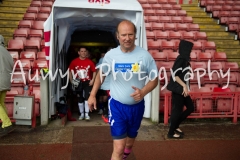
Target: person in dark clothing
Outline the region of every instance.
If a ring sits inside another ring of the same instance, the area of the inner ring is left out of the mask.
[[[181,92],[182,94],[177,93],[172,91],[172,109],[170,119],[170,126],[168,134],[168,138],[174,138],[178,139],[179,138],[183,138],[184,133],[183,133],[179,127],[182,121],[183,121],[193,112],[194,108],[194,106],[191,98],[189,95],[189,80],[186,79],[189,79],[188,69],[184,69],[187,67],[190,67],[190,62],[189,64],[190,59],[190,55],[193,45],[193,43],[188,41],[182,40],[181,39],[179,46],[179,54],[180,54],[175,61],[172,70],[175,75],[172,75],[170,80],[170,84],[172,83],[176,83],[176,82],[182,86],[182,90]],[[183,110],[184,104],[187,108],[184,112]],[[182,68],[181,70],[178,68]],[[175,80],[172,79],[175,78]],[[179,69],[178,71],[176,70]]]

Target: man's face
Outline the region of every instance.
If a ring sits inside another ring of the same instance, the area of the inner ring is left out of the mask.
[[[128,51],[134,49],[135,36],[134,27],[132,24],[128,23],[123,23],[119,25],[118,29],[117,38],[119,41],[120,45],[123,50]]]
[[[80,48],[80,51],[79,49],[78,53],[81,59],[82,57],[83,59],[86,58],[87,54],[87,50],[84,48]]]

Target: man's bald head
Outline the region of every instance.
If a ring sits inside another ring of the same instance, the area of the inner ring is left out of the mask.
[[[116,32],[119,33],[119,27],[123,26],[124,25],[132,25],[132,26],[134,30],[135,35],[137,31],[136,27],[131,21],[127,20],[125,20],[121,21],[117,26],[117,28]]]

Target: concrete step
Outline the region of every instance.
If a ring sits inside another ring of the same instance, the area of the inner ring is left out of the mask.
[[[217,49],[240,49],[240,45],[232,45],[225,44],[221,45],[217,45],[217,47],[216,45]],[[240,58],[240,55],[239,56]]]
[[[210,31],[215,32],[225,32],[225,29],[223,28],[201,28],[200,26],[200,30],[204,32]]]
[[[3,1],[3,5],[2,3],[1,6],[19,6],[17,7],[22,6],[29,6],[31,2],[32,1]]]
[[[225,52],[227,54],[227,58],[240,58],[240,49],[232,49],[226,48],[228,49],[222,48],[217,48],[217,52]]]
[[[0,7],[0,13],[13,13],[11,12],[16,13],[26,13],[27,7]]]
[[[209,37],[213,36],[214,37],[227,36],[231,35],[230,34],[230,33],[223,31],[203,31],[206,32],[207,36]],[[201,29],[201,31],[202,31],[202,30]]]
[[[0,21],[19,21],[23,19],[23,17],[1,17],[0,15]]]
[[[200,29],[224,29],[224,27],[220,26],[222,25],[212,24],[199,24]]]
[[[238,40],[208,40],[210,41],[214,41],[216,45],[216,46],[225,45],[229,45],[240,46],[240,44]]]
[[[8,26],[13,25],[18,25],[19,21],[18,20],[16,21],[0,21],[0,27],[5,26],[7,26],[10,25]]]
[[[1,33],[7,34],[11,34],[11,36],[14,32],[14,31],[17,27],[16,25],[16,28],[0,28],[0,33],[3,34]]]
[[[210,24],[208,23],[214,24],[218,24],[216,23],[218,22],[213,19],[209,17],[204,18],[200,17],[194,17],[193,20],[194,23],[203,23]]]
[[[183,6],[182,5],[182,10],[184,10],[188,12],[189,11],[204,11],[204,9],[199,7]]]
[[[212,37],[208,36],[208,40],[210,41],[221,40],[234,40],[234,37],[232,36],[224,36],[226,37],[218,36],[210,36]]]
[[[23,14],[13,13],[0,13],[0,17],[3,18],[23,18]]]

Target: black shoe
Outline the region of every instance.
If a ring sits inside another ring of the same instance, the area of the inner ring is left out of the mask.
[[[175,133],[176,133],[183,136],[184,134],[184,132],[176,130],[175,129]]]
[[[0,136],[1,137],[2,137],[8,134],[14,130],[14,127],[11,125],[7,127],[1,129]]]
[[[181,135],[176,134],[172,135],[169,135],[168,133],[167,137],[171,139],[182,139],[184,137]]]

